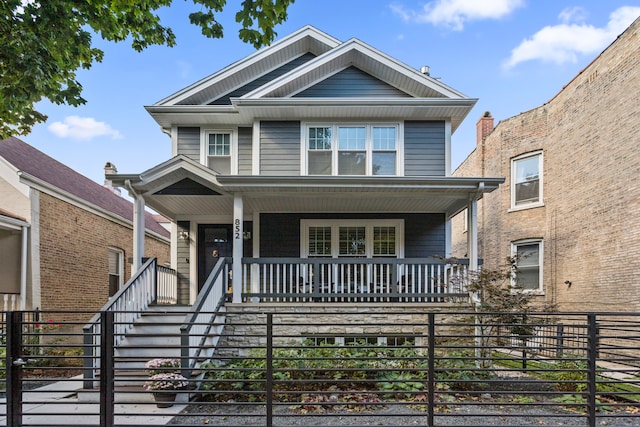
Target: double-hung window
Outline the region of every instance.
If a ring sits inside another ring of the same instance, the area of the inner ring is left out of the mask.
[[[532,240],[525,240],[512,243],[512,254],[515,258],[517,271],[515,277],[515,284],[524,291],[543,292],[543,267],[543,240],[534,239]]]
[[[395,124],[351,124],[313,125],[306,125],[306,170],[308,175],[338,175],[349,176],[382,175],[397,175],[398,165],[399,126]]]
[[[542,205],[542,152],[536,152],[513,158],[511,164],[511,208],[515,209],[540,206]]]
[[[203,164],[221,174],[226,175],[233,173],[232,168],[233,161],[232,156],[234,149],[234,141],[235,137],[234,132],[227,130],[205,130],[203,133],[203,141],[202,152]]]
[[[122,250],[115,248],[108,248],[108,263],[109,285],[109,296],[113,296],[120,289],[123,284],[124,270],[124,253]]]

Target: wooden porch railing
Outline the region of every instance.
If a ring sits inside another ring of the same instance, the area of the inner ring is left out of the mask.
[[[433,257],[408,259],[386,258],[243,258],[243,300],[254,302],[445,302],[467,298],[466,281],[468,274],[468,260],[448,260]]]

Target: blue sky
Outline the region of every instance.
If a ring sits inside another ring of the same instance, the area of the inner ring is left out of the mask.
[[[281,37],[309,24],[343,41],[355,37],[412,67],[431,66],[431,75],[469,96],[480,100],[453,137],[453,168],[457,166],[475,147],[475,122],[487,110],[499,121],[544,104],[610,44],[640,13],[640,0],[298,0],[289,8],[289,20],[275,29]],[[230,0],[220,19],[225,28],[225,38],[215,40],[204,37],[188,21],[188,13],[197,9],[190,0],[174,0],[174,5],[159,12],[164,24],[172,27],[177,36],[177,47],[152,47],[141,53],[136,52],[126,43],[113,44],[94,37],[95,45],[105,51],[104,61],[79,74],[87,104],[78,108],[40,103],[39,108],[50,117],[48,121],[35,127],[31,133],[20,138],[87,177],[102,183],[104,178],[103,166],[108,160],[116,165],[119,173],[139,173],[170,158],[170,140],[143,108],[252,53],[254,49],[237,38],[238,27],[233,18],[241,0]]]

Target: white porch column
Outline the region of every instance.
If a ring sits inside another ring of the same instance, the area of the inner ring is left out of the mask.
[[[477,201],[474,196],[469,202],[467,208],[467,252],[469,260],[469,271],[474,272],[478,270],[478,246]]]
[[[21,258],[20,279],[20,310],[26,310],[27,288],[27,271],[28,263],[27,265],[28,249],[28,226],[21,226],[22,236]]]
[[[133,261],[131,273],[132,276],[139,270],[142,265],[142,259],[144,256],[145,250],[144,245],[145,241],[145,203],[143,197],[135,192],[129,180],[126,180],[125,185],[130,194],[134,199],[133,226]]]
[[[233,256],[232,273],[233,296],[232,301],[234,303],[242,303],[242,279],[242,265],[241,261],[243,256],[243,199],[241,194],[235,194],[234,197],[233,232],[233,248],[232,252]]]

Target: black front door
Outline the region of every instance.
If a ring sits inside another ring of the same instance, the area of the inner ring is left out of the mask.
[[[210,273],[220,257],[232,257],[232,226],[229,224],[200,224],[198,227],[198,291],[200,291]]]

